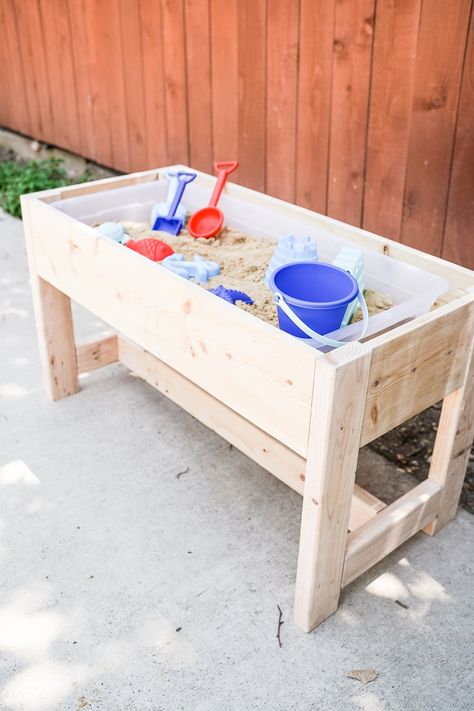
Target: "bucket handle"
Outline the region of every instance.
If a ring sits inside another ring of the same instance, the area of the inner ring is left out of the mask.
[[[298,328],[311,338],[326,346],[335,347],[341,347],[353,341],[340,341],[333,339],[327,337],[314,331],[301,320],[284,300],[283,295],[276,291],[273,295],[273,299],[276,304]],[[369,315],[366,302],[361,290],[359,289],[356,297],[359,301],[363,315],[362,330],[357,340],[361,339],[365,336],[368,327]]]

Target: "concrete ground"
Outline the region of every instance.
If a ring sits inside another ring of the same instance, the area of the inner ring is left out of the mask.
[[[338,612],[311,634],[303,634],[291,622],[301,500],[297,495],[183,411],[117,364],[83,377],[81,393],[54,404],[47,401],[42,390],[20,221],[0,214],[0,554],[3,573],[0,580],[0,708],[9,711],[109,710],[114,711],[247,711],[413,711],[472,709],[472,539],[474,519],[464,512],[434,539],[419,534],[344,591]],[[395,468],[373,452],[362,450],[358,480],[371,481],[374,493],[395,495],[411,482],[400,481]],[[93,316],[77,312],[79,336],[103,328]],[[365,685],[345,675],[352,669],[375,668],[379,677]],[[282,648],[277,645],[277,603],[283,611]]]

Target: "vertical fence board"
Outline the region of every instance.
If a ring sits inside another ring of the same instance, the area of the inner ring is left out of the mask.
[[[29,125],[32,135],[42,140],[49,140],[55,135],[55,131],[50,101],[50,91],[48,80],[45,52],[45,44],[42,31],[42,23],[38,2],[25,3],[20,0],[14,0],[13,5],[18,31],[19,53],[23,68],[23,73],[26,101],[29,108]]]
[[[278,0],[267,0],[267,83],[266,128],[266,189],[269,194],[290,201],[294,201],[295,186],[296,152],[297,71],[298,47],[298,3],[289,3]]]
[[[49,89],[48,104],[50,103],[49,124],[46,116],[43,120],[44,136],[49,139],[52,132],[57,141],[62,145],[67,145],[73,152],[80,153],[83,149],[80,124],[78,116],[76,89],[76,77],[74,63],[72,39],[70,31],[69,13],[68,4],[60,0],[48,0],[40,3],[42,35],[40,40],[46,56],[47,78],[47,85]]]
[[[296,203],[325,214],[327,207],[327,187],[329,148],[329,137],[333,51],[333,33],[335,0],[301,0],[300,21],[300,41],[298,95],[298,117],[296,141],[297,146],[296,191]]]
[[[422,7],[417,58],[413,113],[408,155],[401,238],[403,242],[440,255],[449,181],[462,64],[464,53],[459,51],[460,46],[465,47],[471,0],[458,0],[454,3],[443,0],[425,0]]]
[[[238,178],[243,185],[259,190],[265,191],[266,133],[266,0],[238,0],[238,38],[239,124],[239,154],[240,166]]]
[[[121,42],[124,57],[123,66],[123,73],[124,93],[127,127],[127,138],[129,146],[129,162],[130,170],[135,171],[145,170],[148,166],[147,153],[147,141],[145,111],[142,53],[142,35],[140,11],[139,3],[120,0],[119,7],[120,15]]]
[[[189,163],[188,124],[188,115],[186,89],[185,45],[184,18],[183,0],[162,0],[163,16],[162,36],[164,60],[164,74],[165,102],[167,122],[167,135],[168,163]]]
[[[162,19],[161,4],[153,0],[139,0],[139,6],[141,22],[142,55],[144,102],[144,116],[147,144],[147,167],[151,168],[166,164],[168,160],[166,111],[165,102]]]
[[[91,63],[90,51],[84,9],[84,0],[77,0],[68,3],[69,19],[77,97],[77,116],[82,146],[81,152],[86,157],[97,160],[96,135],[96,127],[94,119],[93,102],[90,79]]]
[[[452,261],[459,262],[474,270],[474,132],[473,128],[474,116],[474,10],[471,15],[471,19],[467,51],[464,67],[454,154],[448,205],[446,226],[443,250],[443,257]]]
[[[332,86],[332,98],[330,140],[330,156],[328,194],[328,214],[332,216],[355,225],[361,224],[364,179],[366,128],[367,124],[372,42],[374,18],[374,0],[355,0],[351,3],[344,0],[336,3],[334,34],[334,52]]]
[[[238,0],[226,0],[226,4],[218,0],[211,0],[211,45],[212,67],[212,116],[213,160],[233,160],[239,158],[239,132],[238,121],[239,117],[238,100],[239,93],[238,76],[237,6]],[[235,180],[241,182],[239,170],[235,175]]]
[[[4,71],[0,74],[0,124],[6,126],[15,126],[16,118],[14,111],[15,105],[13,92],[12,79],[10,71],[10,64],[15,62],[15,58],[9,54],[5,35],[0,45],[0,67],[4,67]],[[0,2],[0,27],[6,31],[6,4]]]
[[[188,100],[189,141],[190,161],[195,168],[208,172],[212,170],[211,72],[210,61],[210,17],[209,0],[185,0],[187,89]]]
[[[367,161],[363,216],[363,226],[371,231],[399,240],[403,208],[403,199],[414,84],[414,78],[421,0],[401,0],[396,3],[383,0],[377,4],[376,21],[367,143]]]

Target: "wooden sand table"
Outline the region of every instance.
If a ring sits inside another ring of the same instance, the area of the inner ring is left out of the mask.
[[[246,292],[255,302],[251,305],[239,301],[235,305],[278,327],[276,309],[270,289],[266,287],[263,281],[267,268],[276,246],[276,240],[265,237],[257,237],[244,234],[238,230],[230,227],[224,227],[216,238],[205,239],[201,238],[196,239],[190,236],[185,227],[177,237],[165,232],[152,231],[147,223],[123,222],[125,229],[132,239],[139,239],[153,237],[160,239],[170,245],[175,252],[184,254],[187,260],[197,255],[216,262],[221,266],[221,272],[218,276],[210,278],[207,284],[200,285],[206,289],[212,289],[221,284],[227,288]],[[367,289],[364,293],[370,315],[386,310],[393,305],[391,296]],[[351,322],[360,320],[362,314],[358,309]]]

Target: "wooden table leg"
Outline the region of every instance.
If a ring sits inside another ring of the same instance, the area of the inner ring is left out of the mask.
[[[436,519],[422,530],[433,536],[455,517],[474,436],[474,341],[467,364],[466,374],[463,386],[449,395],[444,399],[428,478],[436,482],[442,486],[441,498]]]
[[[70,298],[39,276],[36,269],[34,249],[31,231],[30,213],[28,196],[22,196],[22,208],[23,224],[27,249],[32,295],[45,388],[48,395],[52,400],[57,400],[79,391],[78,370]]]
[[[304,631],[310,631],[337,609],[341,586],[351,502],[354,485],[370,366],[370,350],[356,342],[317,361],[316,365],[307,467],[304,492],[295,599],[295,623]]]
[[[58,400],[79,391],[78,373],[71,307],[70,299],[63,293],[41,278],[35,275],[31,275],[34,306],[39,346],[43,371],[45,389],[49,397],[54,400]]]

